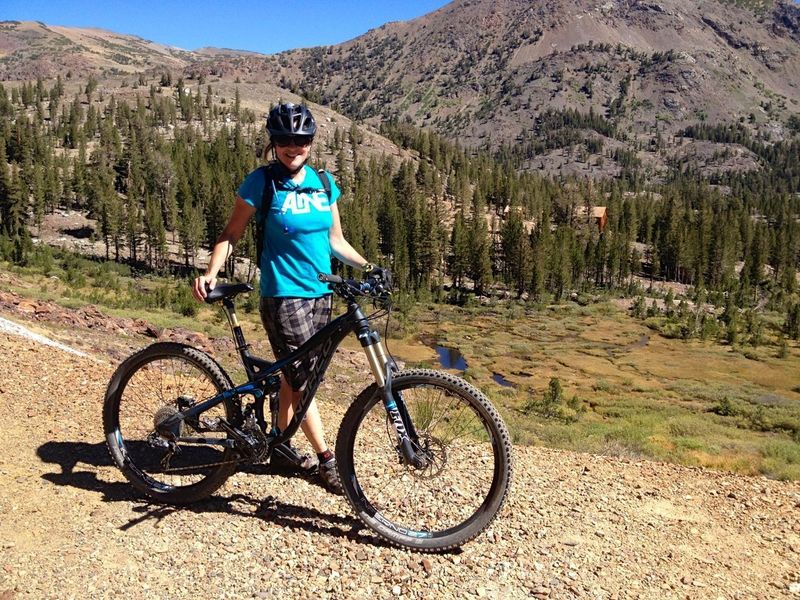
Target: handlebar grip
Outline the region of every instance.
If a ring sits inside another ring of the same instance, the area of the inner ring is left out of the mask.
[[[342,278],[338,276],[330,274],[319,273],[318,276],[319,281],[327,283],[340,284],[344,282]]]

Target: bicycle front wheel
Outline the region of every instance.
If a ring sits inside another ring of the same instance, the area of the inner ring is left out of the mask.
[[[157,444],[156,424],[181,410],[233,387],[230,379],[213,359],[198,349],[175,343],[156,343],[130,356],[118,367],[109,384],[104,401],[104,427],[107,443],[112,459],[135,488],[154,499],[171,503],[187,503],[207,497],[217,490],[235,470],[237,454],[224,444],[228,434],[212,431],[196,431],[186,423],[181,424],[176,453]],[[235,423],[236,407],[230,398],[202,414],[205,419],[223,418]],[[190,444],[179,439],[194,440]]]
[[[417,451],[427,458],[425,468],[415,468],[401,461],[395,429],[383,405],[383,390],[373,385],[363,391],[347,411],[338,436],[336,449],[342,483],[347,497],[359,518],[380,536],[397,545],[423,551],[439,551],[460,546],[480,534],[494,519],[507,497],[512,473],[511,443],[509,434],[497,411],[479,390],[462,379],[444,372],[416,369],[399,373],[392,379],[392,390],[396,401],[405,405],[418,437]]]

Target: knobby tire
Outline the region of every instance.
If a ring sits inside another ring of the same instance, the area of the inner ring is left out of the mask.
[[[151,447],[146,438],[155,428],[154,420],[159,411],[164,414],[177,409],[179,397],[190,398],[194,402],[209,398],[233,386],[229,376],[211,357],[199,350],[186,345],[166,342],[153,344],[130,356],[117,368],[106,391],[103,415],[107,446],[113,460],[128,480],[138,491],[160,502],[183,504],[196,501],[212,495],[235,472],[238,455],[233,449],[210,445],[179,444],[181,452],[173,457],[167,467],[160,463],[166,453],[164,449]],[[227,400],[203,414],[210,417],[223,417],[234,424],[239,411],[233,400]],[[188,424],[183,424],[184,434],[225,439],[227,435],[218,433],[195,433]]]
[[[397,441],[383,404],[383,389],[374,384],[366,388],[349,408],[343,419],[336,443],[337,459],[345,494],[359,519],[371,529],[393,544],[423,552],[442,551],[460,546],[479,535],[498,514],[509,492],[512,472],[511,439],[499,414],[482,392],[462,379],[448,373],[424,369],[415,369],[396,374],[392,383],[393,393],[405,402],[422,446],[427,447],[433,459],[429,468],[418,469],[402,464],[396,449]]]

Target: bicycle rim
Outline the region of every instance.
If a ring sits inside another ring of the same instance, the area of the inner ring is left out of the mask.
[[[359,516],[376,531],[394,543],[423,550],[438,550],[460,545],[479,534],[495,516],[505,498],[510,480],[510,444],[507,432],[499,416],[480,392],[462,380],[446,373],[420,370],[399,374],[392,383],[393,393],[405,403],[419,440],[418,452],[427,457],[429,465],[421,469],[402,464],[397,449],[396,433],[388,418],[382,402],[382,390],[375,389],[370,398],[350,415],[352,423],[346,417],[342,427],[352,427],[356,434],[338,452],[345,452],[346,487]]]
[[[178,443],[178,452],[171,454],[166,449],[153,446],[149,440],[155,430],[156,421],[185,407],[215,395],[228,387],[223,377],[213,368],[195,357],[188,351],[156,353],[143,356],[127,372],[116,397],[116,426],[112,434],[123,458],[122,465],[152,493],[172,495],[175,501],[181,501],[181,492],[201,485],[221,470],[233,459],[233,453],[222,446],[212,444]],[[197,438],[219,441],[228,437],[225,433],[204,431],[198,432],[184,422],[180,432],[180,437]],[[203,413],[204,419],[229,418],[225,402]],[[189,495],[186,500],[194,499]]]

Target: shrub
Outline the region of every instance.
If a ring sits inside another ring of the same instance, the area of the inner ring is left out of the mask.
[[[641,319],[645,317],[646,311],[646,304],[643,296],[639,295],[634,302],[631,308],[631,311],[634,316]]]
[[[0,235],[0,259],[10,261],[13,259],[14,245],[10,238],[5,235]]]
[[[689,415],[684,415],[671,419],[666,426],[670,434],[677,437],[685,438],[698,437],[702,435],[704,431],[703,423],[696,417]]]
[[[542,399],[537,399],[532,396],[523,408],[523,412],[527,414],[536,414],[544,418],[561,420],[567,422],[572,422],[576,421],[581,413],[585,412],[585,407],[582,402],[577,396],[573,396],[570,400],[565,401],[560,381],[557,377],[553,377],[550,381],[547,389],[543,394]]]
[[[46,276],[50,274],[55,266],[55,262],[52,250],[49,246],[43,245],[35,246],[28,258],[27,265],[41,270],[42,274]]]
[[[611,392],[613,387],[607,380],[603,379],[599,379],[592,384],[593,391]]]
[[[789,349],[786,337],[781,336],[778,346],[778,350],[776,356],[776,357],[780,359],[786,359],[789,355]]]
[[[69,265],[65,272],[65,282],[75,289],[85,287],[86,283],[86,277],[80,266],[75,266]]]
[[[751,428],[758,431],[769,431],[771,427],[766,415],[766,412],[763,406],[758,406],[755,411],[751,412],[748,416],[748,420]]]
[[[733,405],[728,397],[724,397],[711,409],[711,413],[712,412],[721,416],[736,416],[740,413]]]
[[[671,318],[662,323],[663,324],[659,327],[659,331],[662,336],[671,339],[686,339],[683,330],[683,325]]]
[[[260,297],[258,292],[254,290],[253,292],[248,293],[244,296],[243,309],[247,314],[258,312],[259,309]]]
[[[719,325],[717,319],[713,317],[708,317],[704,314],[702,317],[700,329],[700,339],[705,340],[712,339],[717,337],[719,333]]]
[[[800,447],[796,443],[777,440],[767,443],[761,451],[762,455],[766,458],[770,458],[779,459],[783,462],[791,464],[800,464]]]
[[[198,312],[199,305],[192,295],[191,291],[188,285],[178,285],[173,292],[171,302],[171,309],[180,314],[187,317],[194,317]]]

